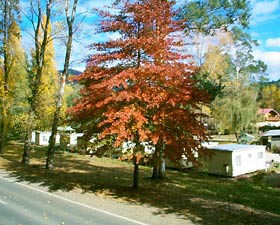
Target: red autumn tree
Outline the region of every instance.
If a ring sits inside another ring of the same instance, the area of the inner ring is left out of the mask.
[[[113,135],[117,146],[126,141],[132,141],[136,143],[135,154],[135,159],[139,158],[136,153],[140,148],[141,141],[150,141],[157,147],[154,155],[154,177],[163,176],[160,164],[163,151],[166,157],[174,160],[181,158],[183,153],[196,164],[195,153],[203,154],[207,153],[199,145],[201,141],[206,139],[205,130],[201,121],[200,105],[208,101],[208,94],[200,89],[195,78],[197,70],[191,63],[191,56],[184,52],[184,44],[179,35],[183,28],[181,22],[173,20],[174,15],[173,8],[174,2],[165,0],[144,0],[132,1],[126,0],[120,4],[116,14],[101,11],[102,21],[100,27],[100,32],[116,32],[120,33],[120,38],[99,43],[95,43],[91,46],[96,52],[89,58],[85,72],[77,79],[84,85],[81,98],[71,111],[74,120],[82,122],[83,129],[89,136],[98,129],[100,133],[100,138]],[[137,176],[138,160],[134,160],[135,164],[135,176]],[[139,186],[135,180],[134,187]]]

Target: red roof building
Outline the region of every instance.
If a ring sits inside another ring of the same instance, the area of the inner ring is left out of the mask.
[[[279,114],[276,110],[269,108],[265,108],[263,109],[259,109],[259,112],[257,112],[261,115],[263,115],[265,121],[280,121],[280,112]]]

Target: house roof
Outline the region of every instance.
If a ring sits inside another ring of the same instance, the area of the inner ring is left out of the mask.
[[[224,144],[215,146],[211,146],[207,148],[209,149],[223,151],[230,151],[228,152],[240,151],[251,150],[263,148],[262,149],[266,148],[264,147],[266,146],[256,145],[252,145],[240,144],[236,144],[233,143],[229,144]]]
[[[258,128],[261,127],[267,126],[274,127],[280,127],[280,121],[266,121],[264,122],[257,122],[256,125]]]
[[[269,108],[261,108],[263,109],[259,109],[258,113],[261,114],[266,115],[266,114],[271,112],[272,110],[275,114],[279,115],[279,114],[276,110]]]
[[[280,136],[280,130],[278,129],[276,130],[270,130],[264,133],[262,136]]]
[[[69,131],[73,131],[76,130],[71,127],[72,126],[67,126],[65,127],[58,127],[58,130],[61,131],[67,131],[65,132]]]

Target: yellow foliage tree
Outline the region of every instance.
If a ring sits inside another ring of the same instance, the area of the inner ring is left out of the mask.
[[[53,40],[51,38],[51,26],[49,26],[48,35],[49,33],[48,42],[46,48],[45,57],[45,61],[43,67],[41,81],[39,88],[38,99],[38,103],[36,109],[36,129],[43,130],[50,129],[54,112],[55,112],[55,98],[57,93],[59,80],[58,79],[58,73],[56,64],[55,59],[55,53]],[[34,73],[36,70],[36,65],[33,65]]]
[[[30,95],[30,90],[28,80],[27,65],[26,56],[21,44],[20,28],[17,23],[13,21],[10,28],[9,32],[10,36],[8,41],[9,51],[8,58],[10,63],[10,67],[9,74],[10,72],[9,81],[9,86],[10,90],[9,95],[9,101],[10,105],[9,116],[11,119],[11,128],[13,128],[13,133],[21,134],[24,126],[24,122],[23,118],[25,118],[29,107],[28,100],[27,100]]]
[[[220,41],[220,47],[215,49],[214,53],[219,53],[210,55],[210,66],[206,63],[207,68],[214,68],[225,76],[221,76],[223,89],[223,96],[217,96],[211,105],[212,115],[215,121],[216,128],[221,131],[225,130],[235,135],[238,142],[240,133],[252,129],[251,124],[256,121],[257,117],[258,105],[256,104],[257,94],[257,90],[251,82],[251,78],[257,73],[261,73],[262,65],[260,61],[256,61],[252,55],[252,47],[254,43],[247,34],[237,29],[236,33],[232,34],[227,33]],[[209,69],[210,75],[215,77],[213,72]],[[213,65],[217,65],[218,63],[219,65],[214,67]]]
[[[218,46],[210,45],[206,54],[205,55],[205,61],[203,65],[202,64],[202,69],[203,71],[208,73],[209,79],[210,79],[216,83],[220,83],[223,79],[227,74],[226,71],[229,67],[227,60],[226,62],[226,58],[225,54],[223,54],[221,49],[220,46]]]
[[[26,69],[27,66],[26,61],[25,53],[21,45],[20,29],[18,25],[14,19],[10,25],[8,31],[8,36],[7,41],[5,45],[6,51],[6,73],[4,77],[4,71],[2,68],[0,73],[1,91],[1,98],[4,99],[5,105],[2,105],[1,109],[2,115],[4,114],[5,121],[1,122],[5,124],[5,135],[6,137],[11,130],[11,128],[18,128],[23,125],[23,123],[20,125],[16,122],[21,121],[17,119],[22,117],[27,110],[28,106],[27,98],[30,93],[30,90],[28,84],[28,77]],[[13,134],[15,133],[15,129],[13,129]]]
[[[278,111],[280,111],[280,87],[279,87],[275,84],[272,84],[265,86],[262,91],[262,100],[261,104],[263,108],[272,108]]]
[[[212,83],[216,85],[220,85],[222,87],[227,86],[229,78],[228,75],[229,64],[227,60],[227,56],[224,53],[224,49],[228,44],[231,40],[226,32],[225,34],[220,34],[216,36],[216,45],[212,44],[208,45],[207,51],[204,55],[204,61],[201,67],[201,70],[202,74],[207,74],[207,79]],[[202,108],[202,112],[209,116],[204,122],[208,125],[208,129],[215,129],[215,122],[213,118],[211,115],[213,110],[213,106],[205,105]]]
[[[32,130],[39,127],[35,127],[36,118],[40,118],[38,115],[41,111],[36,109],[41,106],[38,106],[46,103],[42,102],[39,97],[44,93],[42,92],[43,88],[42,87],[40,92],[40,86],[42,86],[42,77],[48,75],[46,71],[46,65],[52,64],[52,62],[46,64],[46,54],[52,50],[48,49],[50,41],[51,36],[49,32],[51,13],[52,15],[52,7],[55,1],[51,0],[45,2],[45,10],[44,10],[40,0],[37,1],[38,4],[33,4],[32,1],[30,2],[31,12],[30,21],[33,26],[34,36],[34,40],[33,65],[31,89],[30,108],[28,112],[28,116],[26,124],[26,129],[24,141],[24,145],[22,159],[22,164],[28,165],[30,160],[31,142]]]

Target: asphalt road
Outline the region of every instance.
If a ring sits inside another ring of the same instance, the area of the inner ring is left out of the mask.
[[[0,171],[0,225],[57,225],[80,225],[84,224],[97,225],[135,225],[140,224],[145,225],[143,223],[124,217],[87,205],[74,201],[65,198],[45,191],[21,182],[17,182],[14,178],[9,177],[9,175]]]

